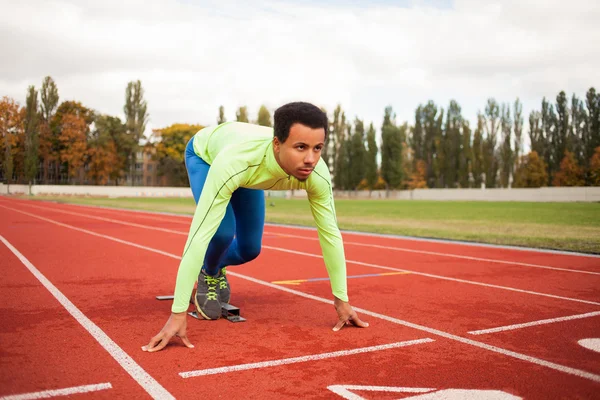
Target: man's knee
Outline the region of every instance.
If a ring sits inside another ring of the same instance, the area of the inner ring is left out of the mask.
[[[258,257],[261,251],[261,243],[256,244],[248,245],[241,247],[240,249],[240,254],[243,259],[247,262],[251,261]]]

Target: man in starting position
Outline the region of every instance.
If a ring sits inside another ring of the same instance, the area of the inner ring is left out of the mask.
[[[229,122],[200,130],[187,144],[185,158],[191,188],[197,205],[178,271],[171,315],[162,330],[142,349],[151,352],[163,349],[173,336],[179,336],[187,347],[193,347],[186,334],[187,321],[186,314],[195,281],[199,282],[194,300],[198,313],[206,319],[218,319],[221,314],[221,303],[229,303],[230,293],[225,267],[249,262],[260,254],[265,215],[264,190],[306,190],[317,229],[324,260],[331,284],[338,321],[332,330],[337,331],[347,324],[365,327],[369,325],[360,319],[348,302],[345,257],[341,234],[337,225],[330,174],[327,166],[320,156],[326,142],[328,131],[327,115],[317,107],[308,103],[296,102],[283,105],[274,113],[274,129],[240,122]]]

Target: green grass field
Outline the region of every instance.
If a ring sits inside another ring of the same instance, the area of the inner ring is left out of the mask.
[[[422,237],[460,240],[476,242],[566,250],[593,253],[600,253],[600,203],[539,203],[517,202],[458,202],[367,200],[335,200],[340,229]],[[166,198],[113,198],[21,196],[21,198],[113,207],[190,214],[194,211],[194,199]],[[290,200],[278,198],[268,198],[266,212],[267,222],[314,226],[307,200],[298,199]]]

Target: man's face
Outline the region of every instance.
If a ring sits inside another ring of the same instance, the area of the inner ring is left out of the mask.
[[[320,128],[314,129],[296,122],[290,129],[289,135],[285,143],[281,143],[276,137],[273,142],[274,146],[275,158],[284,171],[301,181],[305,181],[309,176],[320,159],[322,149],[325,142],[325,128]]]

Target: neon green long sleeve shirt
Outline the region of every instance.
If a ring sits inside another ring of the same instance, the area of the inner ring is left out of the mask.
[[[236,122],[230,122],[200,130],[194,137],[194,152],[211,166],[196,208],[178,271],[172,312],[179,313],[187,310],[192,291],[203,263],[204,257],[211,239],[220,225],[233,192],[240,187],[253,189],[274,190],[304,189],[307,193],[312,214],[316,225],[325,264],[330,280],[333,295],[344,301],[348,301],[347,290],[345,257],[342,239],[337,223],[330,174],[327,166],[321,158],[306,181],[302,182],[285,172],[276,161],[273,151],[273,129],[256,125]]]

